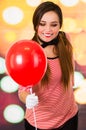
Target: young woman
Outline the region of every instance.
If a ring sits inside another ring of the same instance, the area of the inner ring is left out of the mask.
[[[19,86],[18,94],[21,101],[26,104],[25,123],[25,129],[28,130],[34,130],[36,126],[35,127],[33,112],[33,106],[35,110],[35,111],[37,127],[37,130],[77,130],[78,122],[78,108],[76,103],[74,99],[73,90],[74,81],[73,83],[74,73],[74,63],[73,58],[72,47],[70,43],[68,35],[60,30],[62,26],[63,20],[62,12],[59,6],[53,3],[54,2],[47,2],[41,3],[36,9],[33,16],[33,24],[35,32],[35,34],[33,38],[33,40],[37,41],[40,46],[42,46],[47,57],[47,69],[45,74],[43,78],[38,84],[33,87],[32,86],[33,92],[35,94],[30,94],[30,92],[29,87],[24,88],[26,87]]]

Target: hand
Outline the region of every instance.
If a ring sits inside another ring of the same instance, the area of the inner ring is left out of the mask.
[[[35,93],[28,95],[26,98],[26,106],[29,110],[30,109],[37,105],[38,103],[38,96],[34,95],[36,94]]]

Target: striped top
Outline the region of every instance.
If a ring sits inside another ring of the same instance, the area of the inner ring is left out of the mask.
[[[43,90],[44,89],[39,89],[40,85],[39,84],[36,88],[36,90],[34,86],[33,88],[34,90],[33,90],[38,96],[39,100],[39,104],[35,107],[34,106],[35,110],[36,118],[37,128],[42,129],[52,129],[57,128],[61,126],[68,120],[71,118],[77,113],[78,109],[77,105],[74,99],[72,84],[72,78],[71,80],[69,89],[66,91],[65,91],[61,81],[61,77],[62,75],[59,60],[59,58],[55,58],[51,59],[48,58],[49,65],[51,70],[50,81],[50,82],[47,87]],[[32,126],[35,126],[34,122],[33,111],[32,109],[26,109],[25,117]],[[29,91],[29,88],[19,87],[19,93],[24,90]]]

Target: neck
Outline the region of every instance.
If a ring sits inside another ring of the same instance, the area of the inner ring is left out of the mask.
[[[39,36],[38,39],[42,44],[41,46],[44,48],[50,45],[57,45],[59,41],[58,37],[57,37],[52,40],[48,42],[43,41]]]

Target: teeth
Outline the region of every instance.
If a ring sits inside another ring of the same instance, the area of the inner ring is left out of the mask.
[[[51,36],[53,34],[43,34],[46,36]]]

